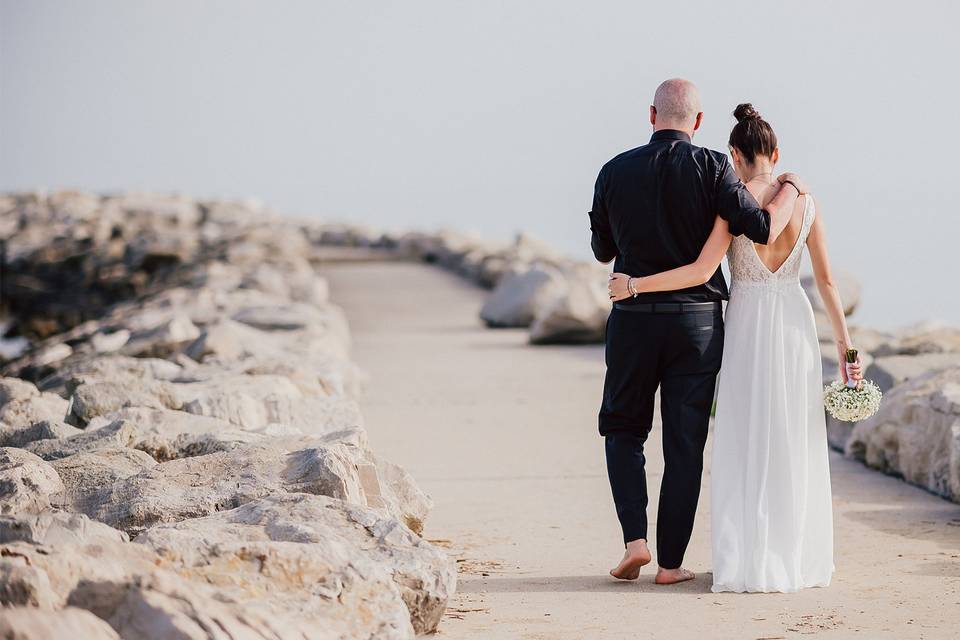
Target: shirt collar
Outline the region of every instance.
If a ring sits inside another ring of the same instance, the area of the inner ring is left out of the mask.
[[[691,142],[691,137],[686,132],[670,129],[661,129],[653,133],[650,140],[652,142],[662,140],[682,140],[687,142]]]

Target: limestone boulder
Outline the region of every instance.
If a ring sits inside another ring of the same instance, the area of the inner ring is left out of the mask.
[[[861,298],[862,286],[858,279],[850,272],[835,271],[833,277],[838,290],[845,315],[851,315],[859,304]],[[823,303],[816,286],[816,282],[812,276],[806,276],[801,279],[801,284],[809,299],[815,311],[824,311]]]
[[[907,481],[925,488],[955,502],[960,502],[960,366],[947,369],[925,373],[896,386],[886,394],[877,414],[864,421],[857,423],[846,446],[846,455],[884,472],[902,476]]]
[[[873,381],[885,392],[897,385],[932,371],[940,371],[946,369],[960,367],[960,353],[929,353],[921,355],[895,355],[876,358],[873,362],[865,371],[865,377]]]
[[[13,377],[0,377],[0,408],[11,401],[24,399],[39,396],[40,392],[34,384],[28,381]]]
[[[28,607],[54,621],[65,610],[81,609],[104,621],[124,640],[146,640],[176,637],[203,640],[301,640],[305,639],[328,640],[356,637],[413,638],[413,633],[405,609],[390,601],[391,611],[380,611],[374,603],[360,611],[361,617],[354,621],[345,615],[357,612],[341,606],[331,607],[329,618],[307,617],[292,609],[281,610],[262,605],[261,600],[228,585],[218,588],[163,569],[165,562],[145,545],[114,541],[107,544],[96,542],[76,544],[37,545],[21,542],[0,545],[0,601],[8,611],[15,607]],[[399,620],[398,633],[377,634]],[[83,628],[67,628],[76,639]]]
[[[173,638],[196,640],[334,640],[351,637],[378,637],[376,623],[368,619],[365,628],[360,624],[355,626],[368,633],[362,636],[343,633],[336,620],[312,618],[267,610],[256,602],[240,604],[232,600],[227,593],[197,582],[186,580],[168,571],[155,571],[136,575],[125,581],[86,581],[71,594],[71,603],[89,608],[106,621],[122,640],[145,640]],[[383,638],[406,638],[411,636],[385,634]]]
[[[364,462],[358,465],[359,478],[364,491],[365,501],[368,506],[384,509],[398,518],[409,528],[418,535],[422,533],[425,520],[433,506],[433,501],[419,486],[408,472],[400,466],[377,457],[368,450],[363,453]]]
[[[566,287],[563,274],[557,269],[547,266],[536,266],[522,273],[506,277],[499,282],[485,302],[480,312],[480,317],[490,327],[528,327],[533,321],[537,310],[547,305],[554,299],[564,294]]]
[[[122,347],[122,352],[128,356],[165,357],[181,349],[198,338],[201,332],[185,312],[174,312],[155,326],[132,334]]]
[[[39,386],[43,390],[53,392],[64,397],[69,397],[81,384],[97,382],[109,382],[122,383],[132,386],[142,380],[156,380],[171,381],[179,378],[185,374],[183,366],[173,361],[157,358],[141,358],[112,354],[88,357],[68,364],[60,368],[53,374],[40,381]]]
[[[388,621],[387,612],[406,609],[408,622],[416,633],[434,632],[455,586],[456,573],[446,556],[397,520],[370,509],[323,496],[297,494],[268,496],[231,510],[172,524],[154,526],[136,541],[151,548],[185,575],[196,576],[213,585],[226,584],[275,603],[277,607],[294,607],[305,614],[320,617],[349,617],[349,611],[374,605]],[[404,626],[394,619],[391,631],[400,634]],[[354,613],[355,624],[362,624],[364,616]],[[333,604],[342,611],[336,614],[327,613]]]
[[[134,379],[126,377],[112,380],[93,381],[80,384],[73,393],[70,400],[70,408],[69,421],[79,426],[87,425],[93,418],[105,415],[126,407],[179,408],[181,403],[177,396],[176,390],[169,382],[146,379]]]
[[[83,432],[81,430],[64,422],[43,420],[19,427],[13,427],[4,423],[0,422],[0,446],[22,447],[36,440],[64,438]]]
[[[908,328],[895,335],[891,336],[874,350],[878,356],[899,355],[917,355],[955,353],[960,352],[960,329],[953,327],[934,324],[923,324]]]
[[[107,486],[86,501],[90,508],[84,512],[92,518],[127,532],[133,537],[159,523],[176,522],[234,508],[248,502],[268,495],[288,492],[305,492],[331,496],[360,504],[366,504],[355,461],[357,453],[347,444],[320,446],[288,452],[278,446],[266,445],[253,445],[232,451],[174,460],[160,464]]]
[[[131,435],[128,446],[146,453],[156,461],[162,462],[180,457],[228,450],[263,439],[268,433],[243,430],[228,422],[219,419],[171,409],[146,407],[127,407],[94,419],[87,428],[103,426],[116,421],[121,421],[130,428]],[[279,428],[269,432],[269,435],[292,435],[300,432],[292,428],[286,431]]]
[[[63,490],[64,486],[57,472],[51,465],[32,453],[18,448],[2,447],[0,451],[0,515],[38,513],[50,507],[50,496]]]
[[[0,610],[0,636],[6,640],[117,640],[121,638],[108,623],[86,610],[70,607],[56,611],[45,611],[30,607],[14,607]]]
[[[34,514],[8,515],[0,516],[0,544],[6,544],[18,541],[39,545],[57,545],[95,543],[106,545],[126,542],[130,540],[126,534],[101,523],[91,520],[86,515],[53,509]]]
[[[31,606],[46,610],[60,609],[69,605],[79,606],[99,614],[90,602],[81,602],[77,587],[105,584],[118,588],[130,583],[137,575],[150,574],[157,570],[159,558],[145,546],[120,541],[103,539],[76,544],[39,545],[21,540],[0,545],[0,604],[7,606]]]
[[[848,325],[848,330],[851,336],[852,344],[862,352],[867,352],[877,357],[881,356],[894,354],[895,350],[890,347],[896,340],[895,335],[891,333],[857,325]]]
[[[35,423],[44,421],[55,422],[62,422],[68,414],[69,403],[61,397],[52,393],[38,393],[33,395],[11,399],[0,407],[0,422],[10,426],[13,432],[28,428]]]
[[[93,349],[96,353],[110,353],[117,352],[129,342],[132,333],[126,329],[119,329],[114,331],[97,332],[91,337],[90,342]]]
[[[51,505],[73,512],[86,513],[92,512],[100,503],[100,495],[105,488],[155,466],[157,462],[143,451],[119,446],[109,446],[101,449],[78,453],[50,461],[52,466],[56,470],[64,485],[63,490],[51,496]]]
[[[529,340],[532,344],[579,343],[602,343],[605,336],[606,323],[612,305],[606,295],[605,284],[595,271],[585,269],[567,274],[567,287],[563,294],[553,299],[537,310],[530,328]]]
[[[260,429],[272,423],[285,424],[299,429],[306,433],[321,434],[363,424],[358,405],[354,399],[341,396],[309,397],[289,377],[267,374],[254,375],[227,375],[195,383],[177,385],[177,397],[183,411],[219,419],[246,429]]]
[[[64,438],[44,439],[24,444],[24,449],[46,460],[55,460],[81,453],[90,452],[106,449],[129,447],[135,442],[136,432],[132,425],[122,420],[115,420],[101,427],[83,430],[76,434]]]

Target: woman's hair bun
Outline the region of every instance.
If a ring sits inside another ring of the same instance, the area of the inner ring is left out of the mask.
[[[759,113],[754,108],[752,104],[748,103],[741,103],[735,108],[733,115],[738,122],[751,119],[756,120],[760,120],[761,118]]]

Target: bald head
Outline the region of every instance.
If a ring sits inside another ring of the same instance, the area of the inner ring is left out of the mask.
[[[699,125],[698,115],[701,111],[701,103],[698,88],[691,82],[685,79],[675,78],[667,80],[660,84],[655,93],[653,107],[655,114],[651,112],[651,120],[657,129],[671,128],[691,132]]]

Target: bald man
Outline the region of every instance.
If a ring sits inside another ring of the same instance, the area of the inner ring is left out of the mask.
[[[633,580],[652,558],[647,542],[647,494],[643,446],[652,428],[655,392],[660,389],[664,464],[657,520],[657,584],[671,584],[694,578],[693,573],[681,567],[697,509],[708,425],[723,348],[722,301],[728,299],[728,288],[719,267],[708,283],[680,291],[642,294],[613,303],[606,327],[606,374],[598,429],[604,437],[608,474],[625,547],[624,559],[609,573],[617,578]],[[658,86],[649,115],[654,131],[649,143],[616,156],[602,167],[596,182],[592,209],[589,213],[592,251],[601,263],[614,262],[613,271],[636,276],[646,276],[695,262],[719,215],[729,223],[730,232],[763,244],[773,241],[787,225],[797,198],[807,187],[792,173],[781,176],[782,189],[764,211],[737,177],[726,154],[692,145],[692,138],[704,118],[696,85],[684,79],[670,79]]]

